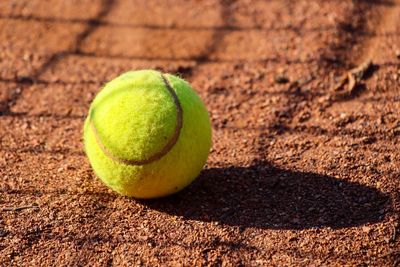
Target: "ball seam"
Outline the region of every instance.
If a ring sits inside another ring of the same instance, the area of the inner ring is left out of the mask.
[[[181,104],[177,95],[170,82],[165,74],[161,74],[161,77],[164,83],[167,90],[171,96],[175,105],[177,114],[177,120],[174,132],[170,139],[164,146],[161,150],[155,153],[147,159],[140,160],[130,159],[125,159],[117,156],[107,149],[101,141],[100,137],[91,116],[89,118],[89,124],[92,131],[95,137],[97,143],[99,147],[106,156],[112,160],[121,164],[133,166],[139,166],[148,164],[156,161],[160,159],[168,153],[178,141],[183,124],[183,110]]]

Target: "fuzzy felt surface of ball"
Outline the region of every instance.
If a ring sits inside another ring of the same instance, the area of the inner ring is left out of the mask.
[[[192,182],[199,174],[207,159],[211,144],[211,127],[208,112],[203,102],[187,82],[176,76],[152,70],[140,70],[125,73],[106,84],[92,102],[84,127],[84,146],[91,165],[97,176],[110,188],[122,195],[140,198],[155,198],[169,195],[179,191]]]

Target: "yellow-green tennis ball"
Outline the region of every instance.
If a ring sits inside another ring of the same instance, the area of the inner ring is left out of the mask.
[[[199,174],[207,159],[211,144],[211,127],[207,109],[199,97],[187,82],[175,76],[151,70],[141,70],[128,72],[107,83],[94,99],[84,126],[84,140],[85,150],[92,167],[97,175],[108,186],[120,194],[140,198],[152,198],[165,196],[177,192],[192,182]]]

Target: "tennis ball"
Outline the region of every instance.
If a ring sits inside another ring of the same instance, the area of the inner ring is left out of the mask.
[[[92,102],[84,127],[84,146],[91,165],[97,176],[109,187],[122,195],[140,198],[152,198],[165,196],[177,192],[192,182],[199,174],[207,159],[211,144],[211,127],[207,109],[199,97],[187,82],[173,75],[165,74],[152,70],[140,70],[125,73],[106,84]]]

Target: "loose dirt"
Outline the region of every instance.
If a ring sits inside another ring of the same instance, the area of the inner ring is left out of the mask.
[[[58,265],[62,266],[199,265],[291,266],[342,265],[397,266],[400,262],[400,151],[398,143],[400,136],[400,1],[336,0],[206,1],[145,1],[99,0],[69,1],[11,0],[0,2],[0,265],[33,266]],[[194,183],[178,194],[158,200],[140,201],[119,196],[108,189],[95,177],[84,154],[81,140],[83,123],[90,103],[103,84],[125,70],[151,68],[180,75],[190,81],[209,109],[213,127],[213,147],[206,167]],[[371,64],[358,76],[350,74],[369,59]],[[334,90],[342,82],[342,89]]]

